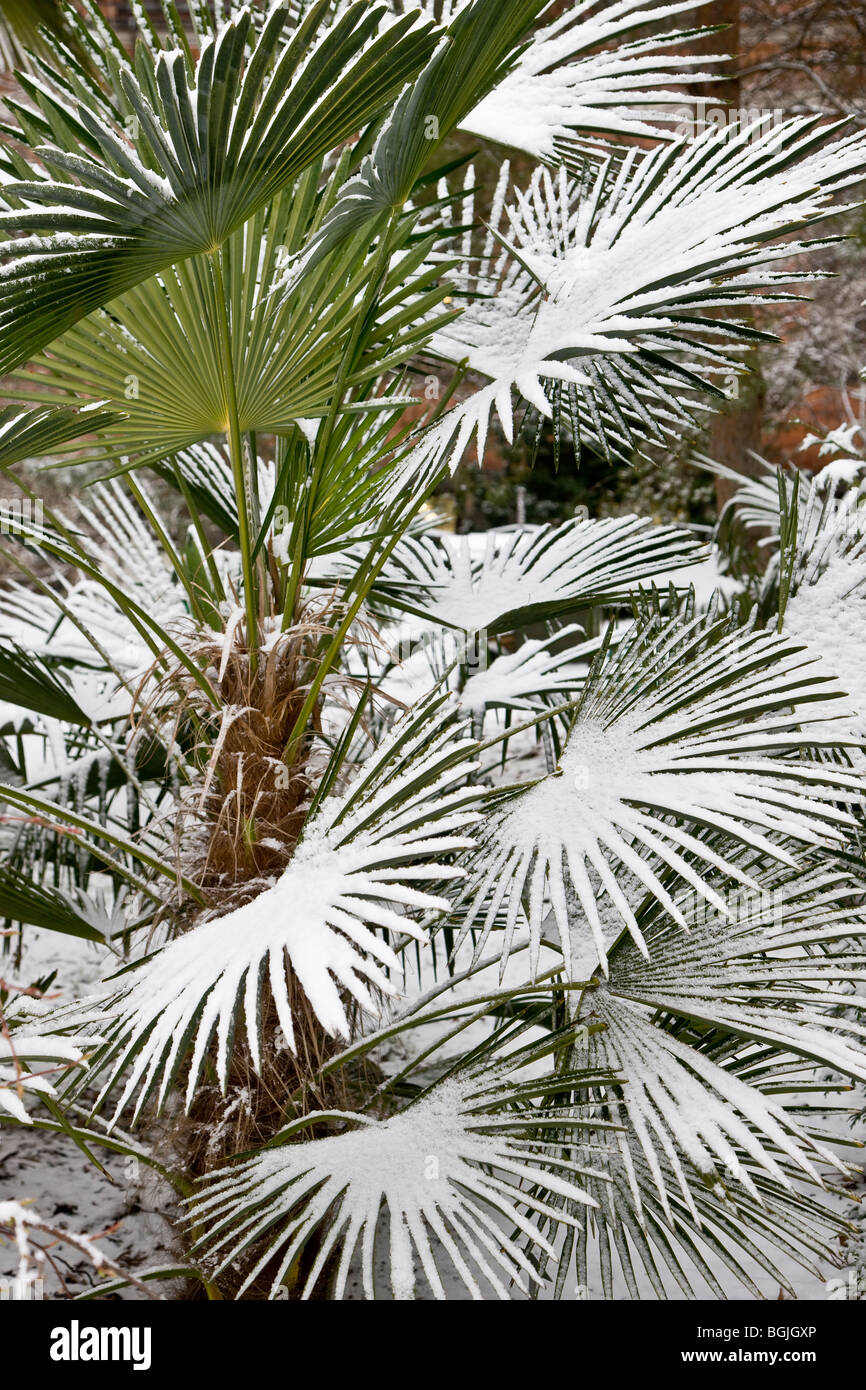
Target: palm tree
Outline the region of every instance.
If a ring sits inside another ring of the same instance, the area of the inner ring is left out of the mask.
[[[0,362],[15,400],[0,416],[0,463],[22,499],[4,518],[12,577],[1,591],[4,833],[0,910],[15,930],[33,925],[98,943],[108,960],[103,984],[87,1000],[6,1002],[5,1122],[62,1133],[89,1153],[103,1145],[152,1165],[184,1199],[185,1271],[213,1298],[343,1295],[353,1269],[373,1298],[383,1257],[394,1297],[514,1297],[586,1285],[718,1290],[719,1260],[754,1293],[756,1272],[827,1256],[844,1225],[825,1196],[845,1167],[825,1131],[826,1093],[866,1076],[861,1027],[840,992],[862,969],[859,740],[834,673],[784,630],[798,499],[778,493],[779,582],[753,606],[721,595],[699,608],[687,570],[707,554],[687,530],[629,517],[490,533],[483,544],[438,531],[427,501],[475,441],[480,458],[494,412],[508,440],[543,423],[611,460],[650,454],[690,433],[760,335],[736,311],[784,295],[804,239],[866,170],[866,139],[801,120],[676,140],[654,116],[697,71],[647,0],[550,8],[541,0],[278,4],[269,8],[166,4],[163,33],[142,17],[133,59],[88,0],[64,11],[72,43],[21,76],[1,154]],[[490,191],[445,141],[459,127],[524,149],[539,167],[514,187],[508,163]],[[41,506],[33,460],[82,470],[69,508]],[[431,410],[406,415],[420,381]],[[46,1057],[65,1070],[51,1084],[37,1074]]]

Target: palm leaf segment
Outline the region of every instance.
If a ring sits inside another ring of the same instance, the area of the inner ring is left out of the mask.
[[[45,1072],[55,1074],[62,1069],[83,1064],[84,1055],[80,1047],[69,1039],[56,1034],[29,1032],[22,1026],[0,1037],[0,1108],[21,1124],[33,1124],[24,1104],[24,1096],[55,1097],[55,1089]]]
[[[413,883],[448,882],[462,874],[447,859],[473,842],[465,836],[479,792],[466,782],[475,745],[455,732],[450,701],[439,695],[410,712],[361,770],[343,798],[327,798],[317,813],[309,817],[296,852],[280,879],[250,902],[214,921],[204,921],[160,950],[132,975],[130,984],[108,1009],[107,1046],[94,1060],[94,1070],[112,1069],[98,1105],[127,1066],[131,1071],[116,1112],[140,1089],[137,1112],[158,1083],[160,1105],[190,1046],[193,1050],[186,1095],[191,1102],[214,1030],[217,1038],[217,1074],[225,1087],[236,1024],[243,1005],[246,1040],[254,1067],[260,1066],[260,1001],[266,973],[285,1040],[294,1047],[289,970],[304,992],[322,1028],[331,1035],[349,1036],[346,994],[369,1012],[375,1009],[370,987],[389,994],[396,990],[385,972],[401,969],[389,939],[423,935],[406,913],[440,914],[450,902]]]
[[[511,1282],[524,1292],[541,1281],[528,1254],[554,1257],[553,1241],[539,1230],[538,1222],[575,1227],[578,1221],[562,1204],[586,1205],[583,1186],[572,1175],[583,1171],[572,1162],[551,1153],[527,1096],[547,1093],[563,1082],[550,1074],[530,1082],[512,1065],[465,1069],[443,1081],[401,1113],[379,1123],[354,1115],[334,1117],[364,1123],[362,1128],[335,1136],[265,1151],[252,1160],[214,1174],[193,1204],[193,1219],[208,1230],[203,1245],[224,1269],[244,1248],[279,1227],[249,1277],[254,1280],[271,1261],[279,1260],[270,1291],[273,1297],[304,1244],[319,1227],[326,1232],[303,1292],[308,1298],[326,1261],[339,1251],[334,1297],[342,1298],[358,1245],[365,1297],[375,1298],[374,1274],[377,1234],[383,1207],[388,1211],[390,1234],[390,1278],[395,1299],[413,1299],[421,1272],[436,1299],[444,1299],[443,1266],[453,1269],[472,1298],[508,1298]],[[578,1123],[576,1112],[561,1119],[567,1129]]]
[[[491,820],[472,878],[472,895],[463,931],[481,923],[477,950],[481,950],[504,903],[509,903],[501,952],[506,959],[526,893],[533,962],[537,962],[547,904],[551,907],[570,978],[584,978],[605,958],[610,940],[625,927],[646,948],[623,878],[657,899],[681,926],[685,920],[661,878],[671,868],[701,896],[725,910],[717,892],[700,875],[694,865],[723,866],[743,883],[752,880],[687,826],[709,826],[782,862],[794,863],[779,835],[807,844],[841,842],[855,822],[833,799],[859,797],[862,784],[853,774],[791,758],[798,749],[839,740],[825,728],[811,735],[804,727],[832,716],[834,690],[801,651],[767,631],[725,631],[725,624],[710,617],[639,624],[596,662],[556,771],[503,805]],[[606,929],[596,900],[600,894],[610,918]]]
[[[644,439],[660,439],[693,423],[684,401],[696,390],[714,390],[712,375],[739,370],[738,353],[755,339],[755,330],[733,318],[717,319],[712,310],[765,298],[768,291],[810,274],[767,268],[803,249],[803,243],[770,244],[773,239],[833,214],[832,193],[855,182],[866,161],[866,142],[857,134],[814,152],[825,136],[811,119],[794,119],[758,136],[749,128],[714,131],[648,153],[632,151],[616,168],[610,160],[588,165],[580,179],[539,169],[526,192],[506,208],[507,166],[488,219],[495,230],[458,285],[474,297],[455,324],[433,334],[431,348],[448,361],[466,363],[489,381],[443,418],[420,446],[413,465],[422,470],[432,456],[456,465],[475,433],[481,457],[494,406],[509,441],[513,438],[515,394],[544,416],[556,415],[567,405],[575,437],[597,451],[628,458]]]
[[[846,1043],[846,1033],[856,1040],[866,1036],[864,1026],[836,1012],[840,1001],[836,981],[862,978],[866,960],[862,948],[864,916],[861,904],[862,884],[843,869],[769,865],[751,851],[744,851],[734,861],[739,871],[761,877],[759,891],[729,883],[724,888],[724,912],[717,911],[683,888],[676,896],[687,931],[681,931],[659,905],[652,904],[642,918],[648,955],[639,952],[632,941],[623,939],[612,958],[607,992],[644,1007],[707,1024],[819,1063],[849,1076],[864,1077],[863,1045]],[[712,876],[718,888],[722,879],[717,872]]]
[[[462,126],[473,134],[517,148],[549,163],[575,159],[587,137],[599,133],[617,138],[658,138],[665,131],[653,122],[664,115],[662,104],[673,97],[668,87],[706,81],[708,75],[688,70],[701,64],[702,58],[663,51],[683,43],[686,34],[674,32],[635,38],[635,32],[661,18],[667,19],[694,7],[684,3],[658,7],[636,0],[605,7],[592,0],[580,0],[535,33],[535,40],[500,84],[465,119]]]

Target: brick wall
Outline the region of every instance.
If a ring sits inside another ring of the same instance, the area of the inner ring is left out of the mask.
[[[100,7],[107,18],[118,31],[123,32],[133,29],[132,12],[132,7],[128,0],[100,0]],[[143,0],[144,8],[154,19],[161,19],[161,12],[159,0]]]

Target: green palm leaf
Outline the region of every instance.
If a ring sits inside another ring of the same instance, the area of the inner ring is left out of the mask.
[[[10,867],[3,865],[0,869],[0,916],[11,922],[30,925],[96,942],[104,943],[105,937],[77,909],[72,899],[57,889],[39,883]]]
[[[208,258],[195,255],[115,298],[109,307],[83,319],[39,355],[20,379],[20,396],[43,403],[66,399],[70,394],[113,402],[125,413],[106,420],[102,437],[112,456],[138,455],[137,463],[158,459],[225,432],[227,421],[219,327],[221,311]],[[326,415],[354,321],[353,306],[369,280],[373,261],[366,238],[356,240],[288,293],[280,288],[285,258],[305,243],[332,190],[320,188],[320,164],[228,238],[219,260],[228,303],[239,426],[243,432],[285,433],[298,421]],[[359,410],[387,409],[389,404],[369,390],[393,366],[402,366],[437,327],[449,321],[455,311],[435,312],[447,292],[447,263],[426,260],[432,237],[418,240],[408,219],[392,240],[392,265],[385,277],[364,353],[347,379]]]
[[[64,446],[109,428],[119,422],[122,416],[102,407],[100,402],[82,409],[58,406],[54,409],[41,408],[28,410],[9,405],[0,412],[0,469],[6,469],[21,461],[56,453]]]
[[[22,363],[88,312],[116,298],[150,276],[197,253],[215,252],[229,236],[316,160],[379,113],[422,64],[434,43],[429,26],[412,14],[380,28],[384,9],[358,2],[334,26],[322,28],[331,0],[318,0],[282,50],[278,49],[289,11],[275,6],[248,56],[251,22],[248,10],[203,43],[191,83],[181,53],[139,51],[144,77],[121,73],[123,88],[139,126],[133,141],[80,106],[75,121],[78,150],[42,146],[36,152],[54,178],[33,177],[4,186],[4,198],[21,206],[0,216],[7,265],[0,286],[0,372]]]

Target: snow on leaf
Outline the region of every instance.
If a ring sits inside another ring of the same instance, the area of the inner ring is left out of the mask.
[[[646,152],[630,151],[621,164],[588,162],[580,179],[537,169],[525,194],[515,189],[515,203],[505,207],[501,184],[489,215],[492,229],[480,259],[468,262],[457,288],[474,296],[458,320],[433,334],[431,348],[450,362],[465,362],[489,382],[445,414],[418,452],[418,464],[434,453],[454,468],[475,434],[480,459],[494,406],[509,441],[513,438],[515,393],[544,417],[568,410],[577,441],[628,459],[643,438],[662,437],[690,423],[688,401],[718,373],[735,371],[751,330],[731,316],[719,320],[715,309],[750,304],[807,274],[787,267],[803,243],[772,244],[791,230],[833,214],[832,194],[854,181],[866,162],[866,140],[850,135],[815,155],[814,119],[798,117],[757,135],[748,127],[709,128],[696,138]]]
[[[620,0],[616,5],[600,4],[598,0],[577,0],[556,17],[554,4],[543,11],[532,39],[500,82],[460,122],[461,129],[552,163],[571,151],[576,141],[602,133],[620,138],[664,136],[656,120],[665,116],[665,102],[684,99],[669,89],[707,80],[707,74],[693,70],[704,61],[700,56],[665,51],[684,43],[684,34],[674,31],[640,35],[640,31],[697,7],[688,0],[667,4],[652,0]],[[413,0],[413,5],[446,27],[471,4],[472,0]],[[398,13],[410,8],[403,0],[390,0]]]
[[[439,697],[406,716],[361,769],[342,798],[328,798],[308,821],[293,857],[280,877],[251,901],[215,920],[205,920],[172,941],[134,971],[108,1011],[108,1044],[94,1060],[94,1070],[112,1068],[99,1105],[127,1067],[130,1073],[115,1112],[116,1116],[138,1091],[137,1111],[156,1086],[163,1104],[178,1066],[192,1048],[186,1101],[190,1104],[211,1040],[216,1033],[216,1070],[225,1088],[237,1020],[243,1008],[245,1036],[254,1068],[261,1066],[260,1001],[266,975],[286,1042],[294,1049],[292,988],[300,986],[325,1033],[349,1037],[348,996],[366,1012],[375,1013],[374,991],[392,995],[396,988],[388,973],[400,974],[400,963],[388,938],[424,935],[405,913],[418,911],[435,916],[448,909],[450,901],[414,884],[454,880],[462,871],[440,859],[473,845],[467,834],[480,793],[465,782],[475,745],[461,737],[448,702]]]
[[[848,698],[854,712],[852,726],[863,732],[866,727],[866,647],[862,638],[866,621],[866,555],[856,560],[837,554],[807,582],[801,581],[785,608],[784,633],[792,640],[803,643],[813,655],[820,658],[827,673],[833,675]]]
[[[557,769],[527,789],[504,794],[503,804],[487,824],[471,877],[463,933],[481,925],[475,950],[482,951],[503,902],[509,903],[501,950],[506,962],[524,893],[527,898],[534,970],[538,959],[546,910],[551,907],[569,974],[591,938],[603,963],[609,943],[595,899],[606,896],[621,924],[645,950],[636,915],[621,886],[622,872],[630,874],[682,924],[685,919],[659,876],[670,868],[700,895],[724,909],[717,892],[698,872],[695,864],[726,867],[743,882],[749,881],[724,854],[697,837],[696,827],[712,827],[783,862],[793,862],[779,835],[804,843],[839,843],[855,822],[833,799],[862,800],[862,781],[850,772],[789,757],[799,749],[831,744],[835,736],[826,726],[839,693],[794,645],[768,632],[741,630],[725,634],[725,623],[706,618],[637,624],[595,664]]]
[[[339,1253],[334,1298],[341,1299],[359,1243],[364,1295],[373,1300],[377,1232],[383,1205],[389,1214],[389,1278],[395,1299],[414,1299],[420,1272],[437,1300],[447,1297],[442,1268],[452,1265],[472,1299],[484,1299],[486,1286],[500,1299],[508,1299],[511,1282],[523,1293],[541,1282],[523,1246],[554,1256],[551,1237],[540,1232],[537,1219],[574,1226],[578,1224],[557,1199],[586,1205],[584,1190],[569,1177],[569,1162],[550,1155],[532,1136],[532,1118],[508,1108],[513,1096],[506,1068],[466,1069],[436,1086],[402,1112],[377,1123],[358,1115],[339,1116],[362,1126],[341,1134],[266,1150],[248,1162],[212,1173],[191,1207],[195,1222],[206,1227],[205,1248],[224,1268],[249,1244],[280,1227],[246,1281],[254,1280],[269,1263],[275,1270],[270,1289],[274,1298],[304,1241],[319,1227],[326,1231],[302,1294],[309,1297],[327,1259]]]
[[[787,593],[783,616],[783,631],[788,638],[801,644],[821,663],[824,671],[835,678],[848,697],[854,716],[851,727],[862,732],[866,719],[866,654],[862,638],[866,607],[866,481],[862,477],[866,459],[845,459],[843,468],[834,474],[830,464],[815,476],[785,472],[777,477],[769,462],[759,460],[764,471],[756,477],[745,478],[709,460],[704,462],[715,472],[737,482],[728,506],[747,529],[758,533],[758,544],[770,552],[763,579],[762,595],[772,598],[784,567]],[[781,556],[780,483],[786,495],[788,509],[796,508],[796,537],[791,555]],[[851,432],[842,431],[847,441]]]
[[[724,1190],[721,1170],[727,1170],[727,1181],[741,1182],[753,1197],[757,1192],[753,1178],[737,1152],[741,1150],[778,1182],[787,1180],[772,1150],[787,1154],[808,1176],[816,1180],[815,1158],[834,1163],[831,1151],[812,1142],[803,1126],[780,1106],[700,1052],[650,1024],[646,1012],[626,999],[609,996],[603,986],[593,997],[593,1021],[606,1024],[602,1033],[592,1035],[590,1050],[595,1061],[619,1068],[629,1078],[621,1101],[648,1163],[656,1175],[659,1194],[668,1219],[672,1220],[666,1185],[662,1178],[657,1149],[672,1163],[684,1199],[695,1222],[699,1219],[681,1157],[695,1170],[701,1181],[721,1194]]]
[[[488,532],[473,542],[468,537],[428,536],[404,539],[398,544],[378,584],[378,589],[401,607],[416,612],[431,622],[468,631],[500,631],[534,616],[547,618],[563,608],[622,601],[640,581],[693,563],[705,553],[699,542],[682,527],[657,527],[645,519],[629,516],[601,520],[573,521],[506,533]]]
[[[700,56],[662,51],[683,43],[682,33],[670,32],[635,38],[634,30],[696,7],[688,3],[656,4],[642,0],[624,0],[614,6],[600,6],[597,0],[579,0],[535,34],[534,40],[503,80],[462,122],[464,130],[515,148],[553,164],[569,154],[576,141],[602,133],[620,139],[640,136],[654,138],[666,134],[657,121],[665,118],[664,102],[677,99],[669,88],[707,80],[707,73],[690,71],[705,61]]]
[[[855,560],[862,552],[866,526],[866,480],[862,476],[866,458],[840,460],[842,466],[837,473],[831,463],[811,477],[801,470],[782,470],[781,481],[791,505],[793,501],[793,487],[799,475],[797,513],[797,554],[792,576],[792,593],[802,582],[811,582],[834,554],[851,554]],[[780,499],[778,470],[764,458],[752,455],[761,472],[753,476],[746,476],[710,458],[701,455],[697,461],[715,475],[735,484],[735,490],[722,508],[720,523],[730,511],[755,537],[757,546],[777,550],[780,538]],[[769,573],[772,580],[778,577],[778,557],[771,555]]]
[[[583,634],[583,629],[572,625],[554,632],[548,639],[527,639],[513,652],[506,652],[494,659],[488,667],[471,675],[459,695],[460,707],[469,713],[495,708],[529,711],[538,708],[543,697],[550,697],[563,702],[571,698],[582,685],[586,674],[585,661],[598,650],[600,638],[567,645],[556,651],[549,649]]]
[[[636,1280],[640,1268],[658,1299],[671,1298],[671,1279],[686,1298],[700,1297],[698,1277],[705,1281],[709,1295],[720,1300],[730,1296],[726,1275],[731,1276],[756,1300],[767,1295],[752,1276],[760,1269],[768,1273],[772,1288],[781,1288],[795,1298],[791,1264],[803,1266],[819,1281],[825,1280],[826,1264],[835,1261],[839,1239],[846,1236],[846,1224],[827,1203],[806,1195],[802,1168],[780,1153],[776,1159],[786,1178],[777,1181],[744,1152],[738,1153],[741,1166],[754,1170],[755,1198],[740,1184],[728,1184],[721,1196],[687,1166],[671,1161],[660,1144],[650,1166],[622,1104],[618,1115],[627,1132],[612,1139],[602,1136],[589,1142],[589,1155],[608,1177],[604,1185],[590,1179],[587,1186],[600,1203],[595,1222],[577,1234],[574,1260],[579,1282],[586,1283],[587,1264],[598,1270],[605,1299],[622,1296],[614,1280],[615,1250],[631,1299],[647,1298],[646,1285]],[[795,1074],[788,1083],[793,1094],[803,1084]],[[689,1185],[689,1201],[682,1196],[681,1180]],[[659,1196],[659,1182],[667,1194],[667,1209]]]
[[[23,1102],[23,1095],[29,1094],[54,1096],[55,1090],[45,1078],[24,1073],[19,1075],[12,1067],[0,1066],[0,1110],[4,1110],[22,1124],[33,1124]]]
[[[55,1035],[13,1031],[10,1036],[0,1036],[0,1110],[4,1110],[22,1124],[33,1124],[23,1102],[25,1095],[54,1097],[55,1089],[46,1076],[29,1069],[35,1065],[44,1070],[48,1065],[53,1070],[81,1064],[84,1060],[84,1055],[78,1046],[69,1039]]]
[[[106,586],[112,586],[163,628],[178,635],[189,627],[189,612],[163,545],[119,483],[114,481],[89,487],[83,500],[77,499],[76,514],[66,521],[67,535],[51,532],[51,539],[62,548],[70,569],[82,553],[101,578],[84,575],[69,578],[67,565],[56,565],[56,582],[60,602],[23,584],[8,584],[0,595],[0,635],[45,657],[83,663],[72,675],[74,694],[91,718],[107,718],[113,710],[122,715],[129,711],[129,691],[122,688],[122,678],[140,677],[152,664],[154,651]],[[138,488],[153,517],[160,511],[143,482]],[[29,525],[27,535],[38,545],[39,530]],[[77,533],[79,550],[68,545],[68,533]],[[96,664],[110,672],[87,670]]]

